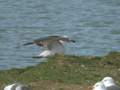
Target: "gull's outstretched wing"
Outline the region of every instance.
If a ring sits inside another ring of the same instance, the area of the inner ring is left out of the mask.
[[[40,57],[44,57],[51,56],[57,54],[64,54],[64,48],[63,43],[66,42],[75,42],[75,41],[68,38],[69,37],[55,36],[49,36],[47,37],[34,40],[31,42],[29,42],[22,45],[28,45],[35,44],[39,46],[44,47],[45,50],[38,55]]]
[[[24,46],[28,45],[35,44],[39,46],[44,46],[48,45],[48,44],[53,42],[57,40],[58,40],[59,36],[49,36],[47,37],[41,38],[34,40],[31,42],[30,42],[23,44]]]
[[[28,45],[35,44],[39,46],[47,46],[51,44],[52,43],[61,41],[68,42],[75,42],[75,41],[68,38],[68,37],[54,36],[47,36],[49,37],[41,38],[37,39],[32,41],[33,42],[29,42],[22,45]]]

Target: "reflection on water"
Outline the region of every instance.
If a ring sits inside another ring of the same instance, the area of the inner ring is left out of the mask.
[[[1,0],[0,3],[0,42],[1,40],[0,47],[0,69],[6,69],[16,67],[24,67],[37,64],[39,62],[41,62],[41,60],[32,59],[31,57],[38,54],[42,49],[37,46],[22,47],[21,45],[25,42],[31,41],[31,40],[42,37],[50,35],[67,35],[77,41],[76,44],[65,44],[67,50],[65,54],[85,55],[102,55],[106,54],[111,51],[120,51],[120,1],[118,0],[91,0],[91,2],[88,1],[90,0],[51,0],[53,1],[45,0],[36,0],[38,1],[30,0],[18,0],[20,1],[12,0],[7,1],[5,0]]]

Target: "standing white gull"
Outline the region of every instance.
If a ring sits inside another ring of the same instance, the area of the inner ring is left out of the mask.
[[[15,84],[12,84],[5,86],[4,90],[33,90],[28,86],[23,84],[17,83],[13,83]]]
[[[116,84],[113,78],[111,77],[106,77],[104,78],[103,79],[101,82],[103,82],[103,83],[107,89],[108,90],[120,90],[120,87],[117,85]]]
[[[57,54],[64,54],[64,48],[63,43],[66,42],[75,42],[75,41],[68,38],[69,37],[55,36],[49,36],[47,37],[34,40],[31,42],[25,44],[23,45],[27,45],[36,44],[37,45],[45,48],[45,50],[36,57],[46,57],[51,56]]]
[[[98,82],[93,86],[93,90],[107,90],[105,86],[102,82]]]

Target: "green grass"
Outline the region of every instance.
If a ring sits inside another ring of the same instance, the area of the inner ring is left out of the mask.
[[[31,83],[35,82],[37,83],[43,81],[49,81],[57,83],[63,83],[69,85],[74,84],[76,85],[91,86],[95,83],[100,80],[104,77],[107,76],[111,76],[116,80],[119,85],[120,83],[120,53],[118,52],[112,52],[108,54],[108,55],[100,57],[92,56],[68,56],[58,55],[48,58],[47,62],[44,62],[35,66],[22,69],[15,69],[0,71],[0,85],[2,85],[15,82],[28,83],[28,84]]]

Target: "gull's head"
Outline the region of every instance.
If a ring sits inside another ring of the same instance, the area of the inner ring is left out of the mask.
[[[61,37],[68,38],[68,36],[66,35],[64,35]]]
[[[68,36],[64,35],[65,36],[61,36],[65,39],[60,41],[60,42],[64,43],[64,41],[71,42],[75,43],[76,41],[69,38]]]
[[[113,78],[111,77],[105,77],[105,79],[104,77],[102,81],[103,83],[106,87],[108,87],[116,84],[115,83],[115,82]]]
[[[97,82],[93,87],[93,90],[106,90],[106,89],[105,85],[101,82]]]

